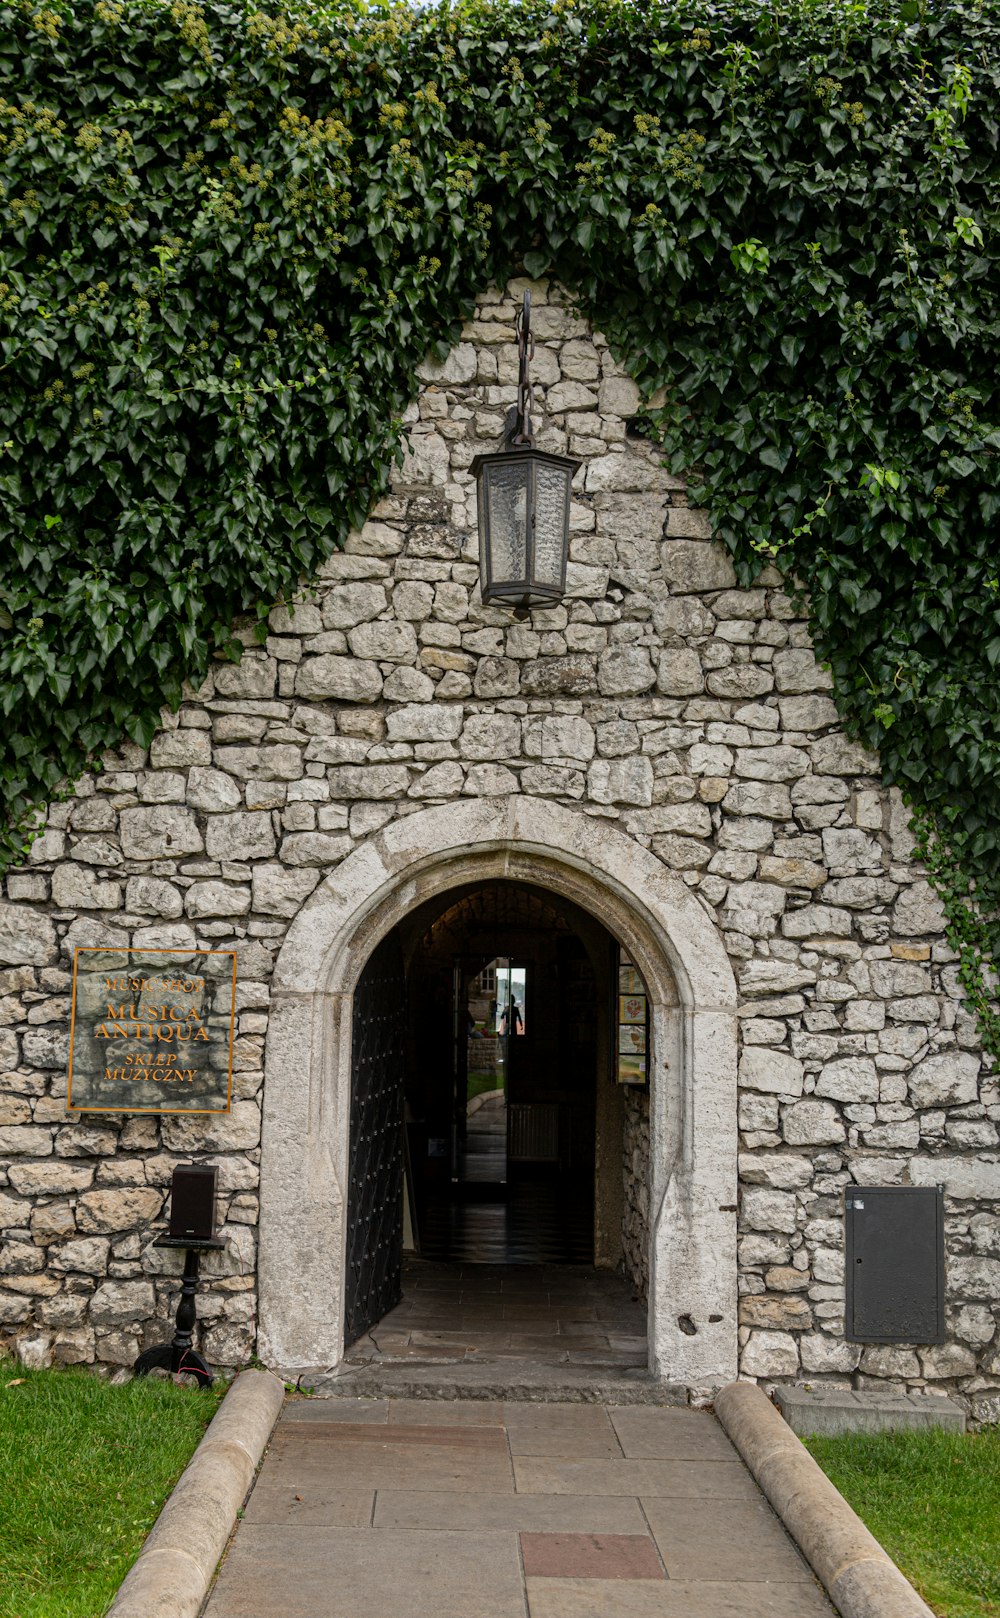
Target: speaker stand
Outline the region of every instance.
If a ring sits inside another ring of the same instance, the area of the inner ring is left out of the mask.
[[[227,1245],[224,1239],[212,1238],[194,1242],[187,1238],[160,1236],[153,1244],[158,1247],[186,1250],[181,1292],[175,1319],[175,1334],[171,1343],[156,1345],[141,1353],[134,1363],[133,1370],[137,1378],[146,1375],[155,1368],[169,1371],[173,1376],[182,1372],[195,1375],[201,1387],[210,1387],[214,1378],[206,1363],[192,1347],[196,1315],[195,1296],[199,1278],[200,1256],[203,1251],[222,1250]]]

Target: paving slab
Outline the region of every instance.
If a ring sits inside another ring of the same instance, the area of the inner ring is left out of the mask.
[[[243,1524],[225,1562],[207,1608],[208,1618],[347,1618],[370,1612],[377,1618],[525,1618],[525,1606],[516,1533],[425,1532],[367,1529],[288,1528]]]
[[[640,1534],[646,1531],[646,1519],[637,1499],[625,1496],[511,1495],[419,1492],[379,1489],[376,1499],[375,1526],[404,1528],[483,1529],[590,1534]]]
[[[615,1580],[662,1580],[666,1575],[653,1541],[647,1534],[621,1535],[594,1533],[521,1532],[520,1539],[523,1568],[527,1579],[534,1577]]]
[[[738,1453],[714,1417],[707,1412],[691,1410],[644,1410],[627,1407],[609,1410],[609,1417],[625,1457],[635,1459],[708,1460],[740,1461]]]
[[[602,1406],[566,1404],[535,1405],[508,1401],[502,1407],[512,1456],[542,1456],[566,1458],[599,1458],[622,1459],[622,1451],[606,1410]]]
[[[292,1487],[301,1494],[319,1486],[336,1484],[375,1489],[398,1487],[402,1481],[412,1490],[513,1492],[511,1465],[504,1436],[498,1428],[479,1428],[374,1425],[299,1423],[293,1429],[279,1427],[266,1458],[267,1480]]]
[[[641,1502],[647,1521],[667,1571],[672,1579],[723,1581],[796,1581],[815,1584],[814,1576],[769,1505],[763,1499],[718,1501],[708,1513],[703,1501],[646,1497]]]
[[[427,1400],[411,1399],[394,1399],[381,1402],[388,1410],[389,1425],[422,1425],[432,1419],[433,1424],[439,1425],[503,1427],[503,1405],[485,1401],[438,1401],[430,1405]],[[335,1405],[337,1401],[323,1401],[329,1405]]]
[[[298,1486],[262,1480],[254,1488],[245,1511],[244,1521],[253,1524],[283,1525],[292,1529],[303,1527],[323,1527],[364,1528],[370,1526],[374,1512],[375,1490],[350,1487],[340,1488],[324,1484]]]
[[[308,1398],[288,1400],[282,1414],[282,1425],[302,1422],[383,1424],[388,1420],[389,1404],[388,1400],[373,1400],[357,1399],[336,1401]]]
[[[527,1583],[530,1618],[834,1618],[833,1609],[817,1585],[813,1589],[797,1584],[769,1584],[761,1582],[649,1581],[530,1578]]]
[[[514,1469],[517,1491],[525,1493],[614,1494],[703,1500],[752,1499],[758,1496],[757,1487],[742,1463],[652,1460],[569,1460],[544,1457],[514,1457]]]

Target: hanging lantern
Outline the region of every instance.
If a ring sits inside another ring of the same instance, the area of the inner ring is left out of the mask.
[[[516,325],[520,363],[517,405],[512,410],[502,452],[477,456],[471,465],[477,484],[482,599],[521,610],[556,603],[564,596],[568,553],[571,484],[581,462],[535,449],[530,414],[532,398],[528,367],[535,348],[530,329],[530,293],[526,291]]]

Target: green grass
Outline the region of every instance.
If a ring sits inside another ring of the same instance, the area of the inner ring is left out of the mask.
[[[829,1477],[940,1618],[1000,1618],[1000,1430],[963,1435],[936,1430],[806,1439],[807,1447]]]
[[[187,1463],[222,1395],[180,1387],[157,1378],[115,1387],[82,1370],[33,1371],[0,1361],[0,1618],[101,1618],[136,1556],[167,1495]]]
[[[495,1070],[480,1073],[470,1069],[467,1079],[467,1100],[471,1100],[480,1094],[499,1089],[505,1089],[503,1074],[497,1075]]]

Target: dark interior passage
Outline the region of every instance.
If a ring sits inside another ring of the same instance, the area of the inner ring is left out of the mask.
[[[406,926],[408,1020],[405,1076],[410,1224],[408,1245],[425,1259],[518,1264],[594,1263],[599,1003],[607,997],[611,939],[596,922],[564,900],[522,883],[497,881],[452,893],[415,913]]]

